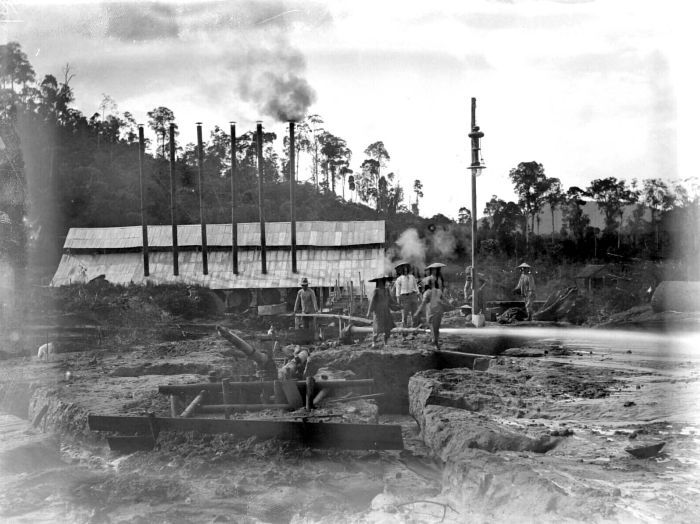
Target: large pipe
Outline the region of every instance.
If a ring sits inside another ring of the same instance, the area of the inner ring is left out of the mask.
[[[479,159],[480,139],[484,135],[476,124],[476,98],[471,98],[471,126],[472,132],[468,135],[471,139],[472,160],[470,168],[471,170],[471,180],[472,234],[471,242],[472,260],[472,313],[473,317],[480,313],[478,301],[478,294],[479,284],[477,280],[476,249],[477,251],[477,215],[476,178],[478,173],[482,167]]]
[[[289,134],[290,138],[289,145],[289,168],[290,190],[290,210],[291,244],[291,250],[292,272],[297,274],[296,231],[295,206],[295,187],[296,183],[295,172],[295,125],[294,121],[289,121]]]
[[[175,170],[175,124],[171,123],[169,127],[170,171],[171,205],[172,242],[173,270],[173,276],[179,276],[178,253],[177,222],[176,211],[176,193]]]
[[[263,208],[264,203],[263,188],[264,181],[263,150],[263,135],[262,122],[257,122],[257,155],[258,165],[259,183],[258,187],[259,207],[260,231],[261,261],[261,270],[262,274],[267,274],[266,251],[265,222]]]
[[[415,328],[394,327],[391,331],[393,333],[405,334],[409,334],[428,333],[429,329]],[[348,329],[350,334],[364,335],[368,334],[373,333],[373,327],[369,326],[361,326],[351,325]],[[443,331],[441,328],[441,334]]]
[[[143,125],[138,125],[139,143],[139,153],[138,157],[139,161],[140,202],[140,207],[142,227],[142,243],[143,265],[143,271],[144,277],[148,277],[150,273],[149,266],[148,235],[146,219],[145,202],[144,176],[143,169],[143,159],[145,146],[144,131]]]
[[[203,202],[203,151],[202,128],[202,124],[197,122],[197,136],[198,146],[197,146],[199,189],[199,203],[201,230],[201,242],[202,256],[203,274],[208,275],[208,263],[207,240],[206,223]]]
[[[231,153],[231,212],[232,234],[232,252],[233,274],[238,275],[238,257],[237,234],[236,203],[236,173],[237,167],[236,144],[236,129],[235,122],[230,122],[230,129]]]

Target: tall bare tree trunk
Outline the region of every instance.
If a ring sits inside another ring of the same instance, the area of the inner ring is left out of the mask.
[[[555,207],[550,205],[551,214],[552,218],[552,231],[551,238],[553,244],[554,242],[554,234],[555,230],[554,215]]]

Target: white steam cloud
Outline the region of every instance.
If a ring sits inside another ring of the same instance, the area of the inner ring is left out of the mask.
[[[452,258],[455,254],[457,242],[455,237],[452,231],[439,229],[435,233],[432,239],[433,250],[442,258]]]
[[[403,232],[396,241],[396,245],[398,246],[398,254],[400,258],[421,269],[425,266],[426,252],[426,248],[416,229],[410,228]]]

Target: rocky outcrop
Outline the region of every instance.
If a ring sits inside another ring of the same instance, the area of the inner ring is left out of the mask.
[[[522,429],[499,422],[490,416],[497,412],[503,415],[505,401],[494,390],[494,384],[489,379],[490,374],[466,369],[456,369],[442,372],[430,371],[417,374],[409,381],[410,412],[420,425],[424,441],[446,462],[465,449],[481,449],[487,451],[529,451],[544,453],[554,448],[559,441],[547,435],[531,435]]]
[[[588,485],[569,473],[552,466],[560,463],[569,440],[551,436],[573,433],[548,431],[542,424],[531,424],[523,417],[543,415],[552,396],[574,393],[576,389],[568,382],[555,387],[553,381],[559,379],[546,364],[540,371],[537,365],[527,372],[516,363],[501,359],[488,371],[482,372],[465,369],[420,371],[409,380],[410,412],[419,424],[424,442],[444,464],[442,497],[449,500],[464,521],[575,522],[589,520],[592,515],[604,515],[623,521],[632,517],[622,509],[611,491]]]

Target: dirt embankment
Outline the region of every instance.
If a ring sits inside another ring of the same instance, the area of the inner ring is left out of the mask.
[[[691,521],[700,517],[700,504],[693,495],[700,487],[697,480],[700,451],[694,432],[700,430],[696,425],[687,427],[695,421],[687,401],[698,393],[698,366],[686,366],[683,383],[663,370],[636,366],[589,357],[568,356],[551,359],[501,357],[486,373],[466,370],[423,371],[412,377],[409,386],[411,413],[420,425],[425,444],[445,462],[443,495],[448,495],[458,510],[478,520],[555,522],[568,521]],[[639,460],[626,453],[624,448],[665,440],[665,452],[655,459]],[[677,398],[687,402],[669,410],[668,404]],[[648,496],[649,485],[654,485],[656,497]]]

